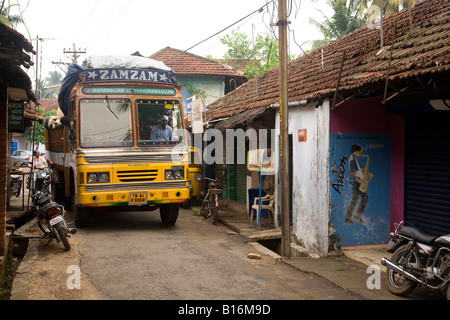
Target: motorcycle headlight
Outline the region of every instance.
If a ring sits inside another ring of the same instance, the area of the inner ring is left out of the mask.
[[[89,172],[91,173],[87,173],[87,183],[106,183],[110,182],[110,176],[109,172]]]

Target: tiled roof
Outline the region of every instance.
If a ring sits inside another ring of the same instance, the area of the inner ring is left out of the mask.
[[[288,90],[289,101],[295,101],[321,99],[325,97],[332,98],[335,92],[343,55],[345,55],[339,87],[339,94],[355,95],[360,88],[362,93],[370,86],[371,94],[383,94],[388,68],[390,82],[406,88],[406,82],[426,75],[443,76],[448,80],[450,73],[450,0],[426,0],[417,3],[411,10],[404,10],[386,17],[383,21],[384,33],[384,48],[380,52],[380,30],[365,26],[349,34],[289,63]],[[279,68],[274,68],[208,105],[210,115],[215,119],[231,116],[251,108],[260,107],[268,107],[279,100]],[[396,29],[395,40],[390,69],[389,64],[391,47],[394,29]]]
[[[52,110],[57,110],[59,107],[58,100],[56,99],[40,99],[38,100],[39,106],[39,108],[43,108],[44,110],[43,114],[44,113],[47,113]]]
[[[150,56],[150,58],[161,61],[174,70],[175,74],[192,75],[218,75],[238,77],[244,76],[243,72],[229,66],[206,58],[173,48],[166,47]]]
[[[43,123],[44,119],[39,113],[36,109],[36,105],[32,106],[28,104],[27,104],[24,109],[24,117],[31,120],[38,121],[41,123]]]
[[[21,67],[29,68],[33,63],[29,54],[36,54],[30,42],[24,38],[24,36],[15,30],[0,22],[0,81],[7,82],[9,87],[21,88],[25,90],[29,99],[35,102],[36,98],[32,90],[32,84],[29,76],[25,73]]]

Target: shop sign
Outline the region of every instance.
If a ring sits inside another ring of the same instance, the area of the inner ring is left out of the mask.
[[[23,101],[9,101],[8,104],[8,128],[9,132],[19,132],[23,133],[25,128],[24,127],[24,105]]]

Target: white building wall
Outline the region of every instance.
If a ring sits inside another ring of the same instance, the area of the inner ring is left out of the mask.
[[[292,157],[293,161],[292,170],[293,179],[292,202],[292,214],[293,226],[291,235],[295,243],[321,256],[327,256],[328,250],[328,226],[330,210],[329,175],[329,102],[325,101],[322,105],[317,108],[313,105],[303,105],[289,108],[289,133],[293,135]],[[299,142],[298,134],[299,129],[306,129],[306,142]],[[277,114],[275,127],[279,130],[279,114]]]

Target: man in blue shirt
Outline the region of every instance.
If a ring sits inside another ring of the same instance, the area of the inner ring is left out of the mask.
[[[168,117],[165,115],[163,115],[160,120],[160,123],[154,126],[151,132],[151,135],[150,139],[152,140],[159,141],[168,141],[172,140],[173,130],[168,124]]]

